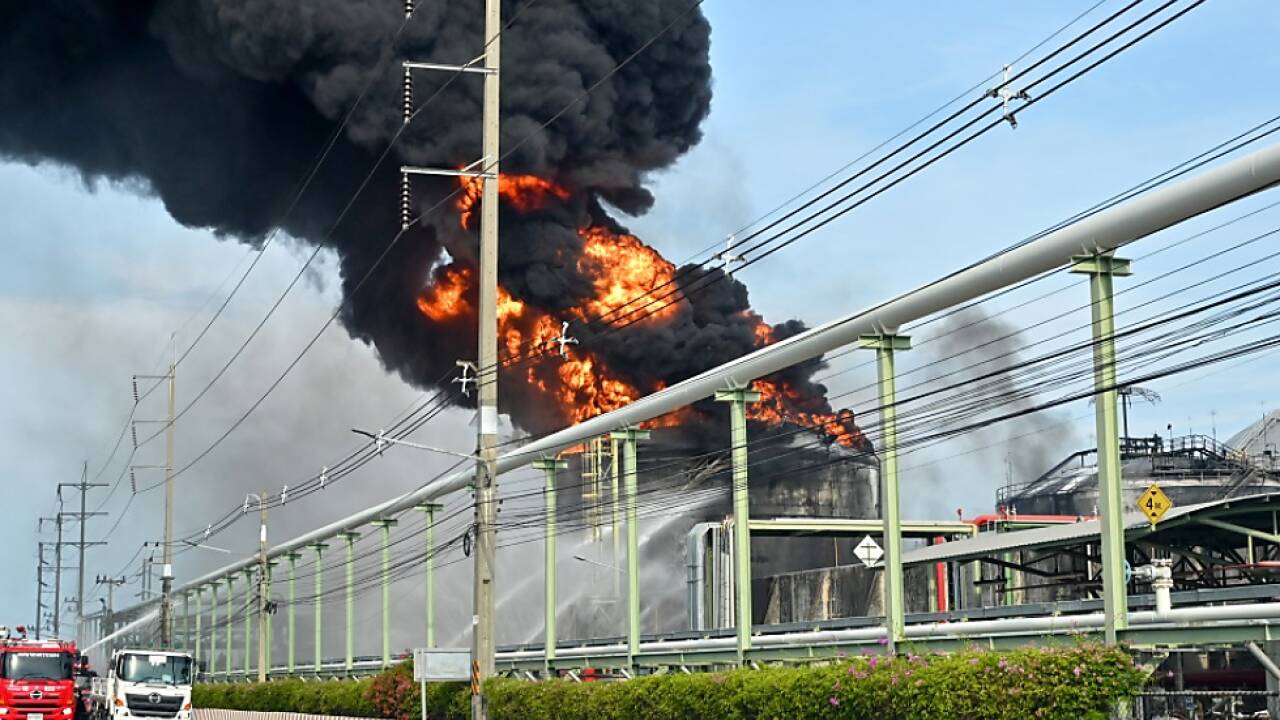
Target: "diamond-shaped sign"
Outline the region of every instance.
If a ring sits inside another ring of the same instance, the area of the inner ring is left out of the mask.
[[[883,550],[879,544],[868,534],[854,549],[854,553],[857,558],[862,561],[864,565],[870,568],[878,566],[884,554]]]
[[[1149,520],[1153,526],[1173,507],[1172,501],[1156,483],[1152,483],[1139,498],[1136,504],[1138,508]]]

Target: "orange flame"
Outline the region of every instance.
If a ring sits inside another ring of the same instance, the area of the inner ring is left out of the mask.
[[[501,344],[509,361],[530,357],[541,351],[560,351],[555,346],[563,319],[589,321],[602,316],[623,325],[635,317],[645,317],[644,322],[666,322],[680,312],[680,301],[663,296],[678,289],[674,286],[675,266],[637,237],[598,226],[586,226],[577,231],[585,243],[576,269],[593,281],[594,297],[558,316],[536,311],[499,287],[497,314]],[[569,345],[559,364],[524,363],[523,384],[554,409],[565,422],[574,424],[622,407],[665,386],[658,380],[649,387],[638,387],[617,377],[590,349]],[[763,396],[747,410],[749,419],[775,426],[788,423],[819,429],[845,446],[856,447],[865,442],[851,412],[811,413],[797,408],[813,407],[813,401],[782,381],[757,379],[751,386]],[[437,273],[434,283],[416,299],[420,311],[433,321],[444,322],[475,314],[466,294],[476,278],[473,269],[463,266],[451,266]],[[532,175],[500,175],[499,192],[504,201],[521,213],[544,209],[553,199],[570,200],[570,192],[552,181]],[[471,227],[484,185],[478,178],[462,178],[462,193],[456,203],[463,229]],[[754,346],[763,347],[777,341],[773,328],[750,309],[741,313],[752,328]],[[645,428],[672,427],[691,421],[700,413],[694,408],[685,408],[641,424]]]
[[[448,267],[436,279],[433,285],[417,298],[417,306],[422,313],[436,322],[445,322],[470,312],[470,306],[464,294],[472,286],[473,274],[470,268],[462,267],[458,268]]]
[[[836,413],[812,413],[792,409],[804,399],[795,389],[788,385],[772,380],[756,379],[752,384],[752,389],[762,394],[761,400],[748,407],[748,418],[774,426],[786,423],[819,429],[845,447],[860,447],[864,442],[864,437],[856,425],[852,411],[842,410]]]
[[[562,202],[566,201],[572,196],[568,190],[546,179],[533,175],[522,175],[500,174],[498,181],[498,190],[500,197],[521,213],[525,213],[545,208],[553,196]],[[483,192],[483,179],[475,177],[461,177],[462,191],[456,201],[456,206],[460,213],[461,226],[465,229],[470,229]]]
[[[666,296],[678,289],[672,284],[675,266],[633,235],[616,233],[602,227],[594,226],[578,230],[585,242],[583,255],[578,262],[579,270],[594,279],[595,298],[587,303],[587,314],[593,318],[607,316],[608,320],[624,324],[635,317],[658,320],[671,317],[677,310],[676,301]]]

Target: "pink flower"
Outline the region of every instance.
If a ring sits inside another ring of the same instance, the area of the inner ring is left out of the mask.
[[[884,646],[888,645],[889,641],[890,640],[886,637],[882,637],[877,640],[878,644]]]
[[[1002,658],[997,664],[997,667],[1002,670],[1008,669],[1009,665],[1006,660]]]
[[[877,667],[879,658],[872,656],[869,661],[869,669],[873,670]]]
[[[1078,665],[1073,668],[1073,673],[1077,678],[1081,676],[1084,670],[1082,666]]]
[[[840,701],[838,697],[833,696],[828,700],[832,706],[840,706]]]

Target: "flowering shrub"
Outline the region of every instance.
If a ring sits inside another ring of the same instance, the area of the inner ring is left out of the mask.
[[[417,720],[421,718],[421,693],[419,684],[413,680],[413,666],[411,660],[374,677],[365,695],[377,711],[377,717],[399,720]],[[427,689],[427,720],[459,720],[470,717],[469,694],[465,686],[457,683],[429,683]]]
[[[624,682],[578,683],[566,680],[543,682],[497,679],[487,682],[485,690],[493,720],[956,720],[1105,720],[1117,703],[1132,698],[1146,681],[1151,669],[1137,667],[1124,650],[1087,644],[1073,646],[997,652],[970,650],[948,654],[851,657],[823,666],[734,670],[720,673],[651,675]],[[259,685],[199,685],[193,700],[197,707],[293,712],[413,720],[420,717],[420,695],[408,662],[369,680],[310,682],[286,680]],[[465,720],[469,715],[469,697],[465,684],[428,685],[429,720]]]

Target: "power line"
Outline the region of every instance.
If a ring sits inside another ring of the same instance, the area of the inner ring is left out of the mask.
[[[403,236],[406,230],[462,192],[460,186],[419,215],[393,236],[382,252],[365,273],[340,302],[335,310],[303,349],[267,389],[233,424],[202,452],[173,473],[172,478],[180,476],[204,458],[243,423],[265,400],[310,350],[356,294],[372,276]],[[489,163],[481,171],[506,158],[523,146],[526,142],[558,119],[580,101],[588,96],[674,27],[677,23],[702,4],[703,0],[696,0],[657,33],[621,61],[551,117],[525,136],[498,159]],[[408,124],[399,128],[391,141],[375,163],[375,169],[384,160]],[[357,196],[366,187],[373,174],[372,169],[357,189]],[[321,242],[309,258],[314,258],[323,246]],[[413,111],[415,117],[425,109],[424,105]],[[291,283],[290,288],[302,277],[300,272]],[[235,355],[238,355],[247,345],[248,340]],[[344,209],[339,218],[339,222],[348,210]],[[150,490],[160,485],[151,485],[144,490]],[[354,197],[345,208],[349,209],[354,201]],[[274,307],[283,300],[283,294]]]

